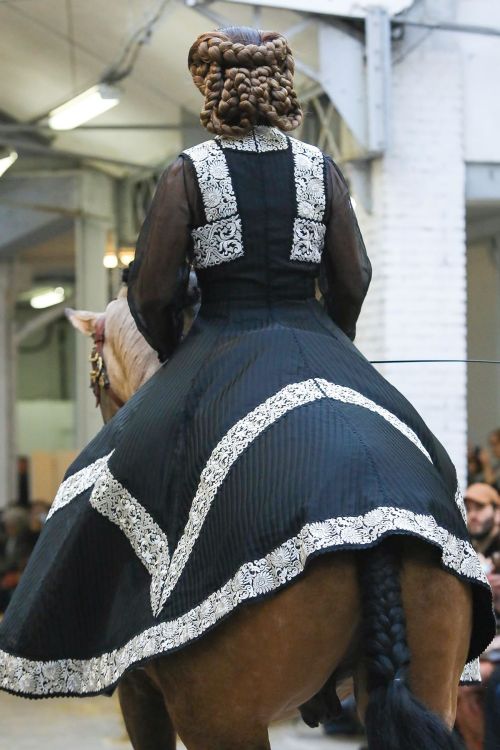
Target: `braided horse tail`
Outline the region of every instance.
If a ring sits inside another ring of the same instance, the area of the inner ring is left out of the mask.
[[[359,570],[363,601],[363,640],[366,662],[368,701],[365,716],[365,723],[369,750],[461,750],[463,746],[458,738],[453,735],[439,717],[428,709],[412,694],[407,682],[410,653],[406,638],[406,625],[399,578],[399,565],[397,555],[386,542],[363,553]]]

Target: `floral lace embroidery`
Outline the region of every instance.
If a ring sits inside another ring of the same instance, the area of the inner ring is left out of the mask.
[[[258,126],[245,136],[233,138],[231,137],[217,136],[216,139],[220,144],[224,148],[241,151],[254,152],[260,153],[279,150],[286,150],[288,147],[288,140],[285,134],[281,132],[278,128],[267,126]]]
[[[293,244],[290,259],[307,262],[320,263],[325,240],[326,227],[323,221],[326,205],[326,196],[324,172],[324,158],[322,152],[317,148],[293,138],[290,138],[294,162],[294,174],[298,215],[294,223]]]
[[[188,560],[218,490],[232,466],[247,447],[268,427],[289,411],[303,405],[326,397],[346,403],[358,405],[377,413],[402,433],[423,452],[430,462],[430,456],[418,437],[413,431],[393,414],[353,389],[328,382],[323,379],[311,379],[288,385],[269,398],[241,419],[230,429],[213,450],[201,474],[199,485],[191,506],[188,520],[182,535],[173,554],[160,603],[163,607],[174,588]]]
[[[239,258],[244,254],[242,236],[242,225],[238,215],[193,229],[191,233],[194,245],[194,268],[205,268]]]
[[[205,268],[234,260],[244,255],[241,220],[238,214],[237,203],[225,155],[216,140],[205,142],[185,151],[194,164],[208,224],[191,230],[194,248],[194,267]]]
[[[152,578],[150,593],[152,611],[155,616],[160,612],[159,602],[162,585],[169,566],[169,556],[168,541],[166,535],[146,510],[125,488],[111,473],[107,466],[100,473],[90,497],[90,505],[98,512],[117,525],[127,538],[139,559],[148,571]]]
[[[322,152],[317,148],[293,138],[290,138],[294,161],[294,174],[299,218],[322,222],[326,206],[326,196],[324,178],[324,158]]]
[[[175,620],[160,623],[140,633],[119,649],[86,660],[68,659],[53,661],[35,661],[0,651],[0,687],[16,693],[37,696],[47,696],[55,694],[94,694],[114,685],[128,668],[144,659],[166,653],[185,644],[213,626],[240,604],[266,593],[276,590],[302,573],[309,557],[319,551],[354,545],[371,545],[388,533],[404,530],[437,544],[442,549],[442,564],[453,571],[472,579],[485,583],[486,579],[478,558],[470,544],[455,537],[437,525],[433,518],[395,507],[380,507],[361,516],[334,518],[304,526],[296,536],[289,539],[262,558],[244,564],[226,584],[214,592],[203,602]],[[461,682],[480,681],[477,659],[466,664]]]
[[[230,174],[224,153],[215,140],[204,142],[185,151],[192,161],[194,166],[203,200],[207,221],[212,222],[237,214],[237,204]]]
[[[320,263],[322,251],[324,244],[326,229],[324,224],[305,219],[296,218],[294,224],[294,230],[293,245],[291,255],[291,259],[305,262]]]
[[[80,470],[76,472],[61,483],[53,502],[47,515],[47,520],[56,512],[92,486],[96,481],[100,474],[107,465],[109,459],[114,451],[112,452]]]

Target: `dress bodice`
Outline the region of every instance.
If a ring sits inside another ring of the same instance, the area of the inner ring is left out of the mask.
[[[217,137],[186,150],[162,175],[152,204],[138,238],[136,257],[129,276],[128,301],[137,326],[162,359],[171,355],[181,336],[189,270],[195,268],[202,296],[202,305],[214,302],[261,301],[267,303],[314,298],[317,281],[330,317],[353,340],[355,335],[355,324],[371,278],[371,267],[352,206],[346,181],[335,163],[315,147],[289,137],[275,128],[260,125],[243,138]]]
[[[272,128],[259,127],[245,138],[217,138],[183,152],[194,171],[203,206],[202,223],[192,228],[193,260],[204,301],[301,299],[314,296],[315,282],[324,245],[326,206],[326,181],[325,160],[320,150],[291,138]]]

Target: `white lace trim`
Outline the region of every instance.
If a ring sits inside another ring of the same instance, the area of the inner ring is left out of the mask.
[[[322,152],[317,148],[293,138],[290,138],[294,160],[294,174],[299,218],[313,220],[319,222],[323,221],[326,205],[326,198],[324,172],[324,157]]]
[[[459,509],[464,522],[467,526],[467,516],[465,503],[463,495],[458,485],[455,496],[455,501]]]
[[[245,136],[232,138],[233,137],[219,136],[216,137],[222,147],[234,150],[260,153],[279,150],[286,150],[288,147],[288,140],[285,134],[276,127],[266,126],[258,126]]]
[[[481,682],[480,663],[479,658],[478,658],[471,661],[466,664],[462,674],[460,682],[464,683],[467,682]]]
[[[293,260],[316,263],[320,263],[325,241],[326,226],[323,221],[326,205],[326,196],[324,172],[324,156],[319,149],[296,139],[290,138],[294,162],[294,177],[295,183],[298,215],[294,223],[293,244],[290,258]]]
[[[216,141],[212,140],[201,143],[185,151],[192,161],[196,172],[205,210],[207,222],[217,221],[237,214],[237,204],[230,174],[224,153]]]
[[[326,228],[324,224],[306,219],[296,218],[294,224],[294,233],[292,250],[290,258],[293,260],[316,263],[320,263],[325,238]]]
[[[262,403],[237,422],[220,441],[212,452],[201,474],[198,489],[192,502],[187,522],[182,535],[172,556],[170,567],[165,582],[160,604],[162,608],[174,589],[189,558],[217,492],[232,466],[247,447],[267,428],[289,411],[303,405],[326,397],[339,401],[360,406],[377,413],[403,434],[422,451],[431,462],[429,454],[416,434],[396,416],[387,410],[353,389],[335,384],[323,379],[310,379],[288,385]]]
[[[53,502],[47,515],[47,520],[57,511],[66,505],[94,484],[102,471],[106,468],[109,459],[114,451],[112,451],[107,455],[100,458],[91,464],[76,472],[61,483]]]
[[[166,653],[187,643],[214,625],[241,603],[273,591],[292,580],[303,571],[309,557],[316,552],[333,548],[373,544],[385,534],[404,530],[441,546],[443,565],[460,574],[484,582],[485,576],[476,554],[469,543],[458,539],[436,524],[432,517],[413,513],[407,510],[391,507],[380,507],[362,516],[334,518],[304,526],[297,536],[293,537],[262,558],[242,565],[234,577],[200,604],[175,620],[160,623],[140,633],[121,648],[87,660],[67,659],[47,661],[34,661],[0,651],[0,687],[14,692],[37,696],[47,696],[55,694],[86,694],[99,692],[115,684],[127,669],[142,660]],[[477,659],[466,664],[461,681],[480,680]]]
[[[105,466],[98,476],[93,490],[90,497],[90,505],[99,513],[107,518],[119,528],[127,538],[141,563],[145,566],[152,578],[150,590],[150,598],[153,615],[158,616],[160,609],[160,596],[163,582],[167,574],[170,560],[167,536],[147,511],[110,472],[109,468]]]
[[[233,260],[244,255],[241,220],[238,214],[237,203],[225,155],[217,140],[202,143],[185,151],[192,161],[194,165],[208,223],[191,231],[194,248],[194,267],[205,268]]]
[[[194,268],[205,268],[236,259],[244,255],[241,220],[238,215],[193,229],[191,233],[194,245]]]

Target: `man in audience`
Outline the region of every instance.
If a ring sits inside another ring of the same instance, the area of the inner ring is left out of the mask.
[[[497,428],[488,435],[489,449],[482,449],[479,454],[479,459],[482,469],[482,475],[485,482],[494,486],[500,492],[500,428]]]
[[[475,483],[468,487],[464,496],[467,513],[467,524],[475,550],[489,562],[488,572],[494,568],[491,561],[492,555],[496,552],[500,552],[500,531],[497,524],[497,511],[500,507],[500,497],[495,488],[485,483]]]

